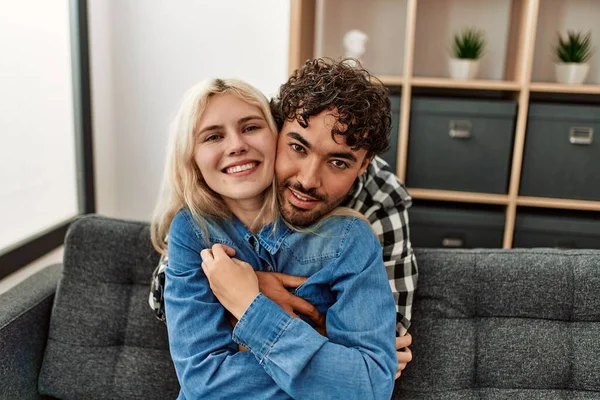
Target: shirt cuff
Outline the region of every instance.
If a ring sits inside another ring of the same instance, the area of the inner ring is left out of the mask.
[[[293,318],[279,306],[260,292],[254,299],[242,316],[234,328],[232,337],[235,342],[248,348],[256,357],[260,364],[267,355],[277,342],[279,338],[287,329]]]

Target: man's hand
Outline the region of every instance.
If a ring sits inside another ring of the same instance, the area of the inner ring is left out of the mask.
[[[200,254],[202,258],[202,268],[208,279],[211,288],[216,297],[221,303],[235,318],[239,319],[259,293],[258,282],[254,271],[250,265],[242,261],[230,257],[222,245],[216,244],[211,248],[203,250]]]
[[[406,367],[409,362],[412,361],[412,353],[409,347],[412,343],[412,337],[410,333],[408,333],[404,336],[396,338],[396,345],[398,365],[398,369],[394,379],[398,379],[400,377],[402,372]]]
[[[315,329],[326,337],[325,326],[325,317],[317,310],[315,306],[303,299],[288,292],[285,287],[293,288],[302,285],[308,278],[273,272],[262,272],[256,271],[260,291],[294,317],[298,317],[297,313],[303,314],[313,321],[316,325]]]

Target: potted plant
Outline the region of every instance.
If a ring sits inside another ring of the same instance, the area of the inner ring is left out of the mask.
[[[452,51],[452,56],[449,61],[449,70],[450,76],[454,79],[472,79],[477,75],[480,59],[483,54],[483,50],[486,44],[483,33],[477,29],[467,28],[454,36]]]
[[[574,84],[580,84],[584,82],[587,76],[589,69],[589,64],[586,63],[593,53],[591,45],[591,32],[584,33],[575,31],[568,31],[565,39],[558,33],[558,41],[554,48],[556,58],[555,69],[557,81],[561,83]]]

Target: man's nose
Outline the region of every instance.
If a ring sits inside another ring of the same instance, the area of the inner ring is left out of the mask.
[[[236,155],[246,153],[248,150],[248,145],[243,136],[240,133],[228,134],[228,147],[227,147],[229,155]]]
[[[306,164],[302,166],[298,175],[298,181],[304,188],[308,189],[319,188],[321,185],[321,178],[320,174],[321,170],[319,160],[309,160]]]

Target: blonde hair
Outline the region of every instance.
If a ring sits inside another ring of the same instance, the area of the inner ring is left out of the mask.
[[[210,217],[221,219],[231,219],[232,213],[219,195],[207,186],[194,159],[198,124],[206,108],[209,98],[217,94],[232,94],[246,102],[259,108],[276,140],[278,130],[271,114],[268,99],[257,89],[242,81],[234,79],[211,79],[199,83],[188,90],[176,115],[171,124],[167,152],[167,157],[160,194],[154,212],[151,225],[151,238],[154,248],[165,256],[167,248],[166,238],[173,218],[180,209],[187,208],[200,226],[205,229],[203,218]],[[278,214],[275,180],[264,192],[264,204],[256,218],[249,228],[254,231],[275,220]]]

